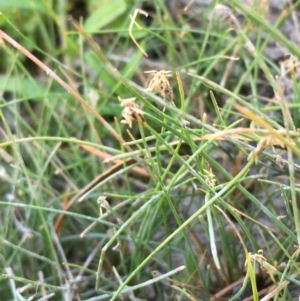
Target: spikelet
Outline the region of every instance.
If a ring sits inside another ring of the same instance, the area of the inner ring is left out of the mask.
[[[173,102],[174,98],[173,90],[167,78],[169,76],[171,76],[171,71],[162,70],[160,71],[153,70],[149,71],[145,71],[145,73],[152,73],[153,77],[150,82],[148,86],[147,91],[151,92],[154,91],[158,91],[163,98],[171,102]]]
[[[144,112],[141,110],[139,105],[134,102],[137,99],[133,97],[134,98],[121,99],[123,98],[118,97],[119,101],[120,101],[120,105],[125,107],[123,111],[122,110],[122,115],[124,119],[121,122],[121,123],[126,124],[128,124],[131,129],[132,125],[133,120],[134,121],[138,121],[139,118],[143,123],[145,121],[144,116]]]

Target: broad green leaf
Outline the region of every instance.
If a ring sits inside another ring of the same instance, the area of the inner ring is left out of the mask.
[[[4,91],[10,91],[22,96],[23,97],[30,99],[43,95],[47,92],[46,87],[31,80],[26,78],[22,78],[15,76],[10,76],[8,80],[6,76],[2,76],[1,74],[0,79],[0,85]]]
[[[38,0],[32,0],[28,1],[20,0],[0,0],[0,10],[5,10],[9,9],[14,8],[26,9],[31,10],[33,9],[39,11],[46,11],[46,7],[43,2],[44,1]]]
[[[107,25],[111,22],[117,19],[121,14],[125,12],[126,8],[126,4],[124,0],[104,0],[99,6],[86,20],[84,24],[84,27],[87,32],[95,32],[100,29]]]

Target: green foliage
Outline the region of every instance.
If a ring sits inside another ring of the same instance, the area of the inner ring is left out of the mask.
[[[282,84],[274,77],[281,72],[280,66],[266,57],[267,42],[273,39],[297,56],[299,50],[278,28],[283,19],[271,26],[259,9],[246,7],[239,1],[232,1],[232,10],[225,10],[227,18],[223,18],[224,8],[211,3],[200,10],[173,8],[160,1],[87,1],[82,4],[62,1],[0,1],[1,29],[41,61],[34,64],[16,43],[10,43],[2,36],[0,85],[2,94],[0,100],[1,138],[0,199],[0,295],[3,300],[41,299],[46,294],[54,294],[54,300],[70,300],[78,295],[81,300],[116,300],[124,297],[133,300],[162,300],[167,297],[182,300],[208,300],[214,295],[223,292],[222,299],[234,300],[250,291],[254,300],[258,300],[258,291],[276,282],[271,289],[275,299],[292,300],[292,288],[284,287],[289,282],[299,289],[298,245],[300,241],[300,226],[297,193],[299,145],[299,102],[295,97],[291,102],[285,101]],[[147,19],[139,10],[134,23],[130,18],[137,7],[149,11]],[[296,93],[299,89],[296,77],[292,76],[286,76]],[[246,19],[238,25],[233,21],[238,12],[244,12]],[[237,280],[234,293],[227,289]]]
[[[84,29],[88,32],[94,32],[98,31],[112,22],[116,20],[126,11],[127,7],[125,0],[105,0],[103,1],[90,1],[89,8],[89,14],[88,18],[84,21]]]

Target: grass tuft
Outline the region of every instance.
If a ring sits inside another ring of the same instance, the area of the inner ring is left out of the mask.
[[[184,8],[181,1],[98,1],[89,0],[82,4],[34,0],[30,5],[20,1],[0,2],[1,42],[0,154],[2,163],[0,167],[1,194],[0,207],[0,259],[1,267],[0,290],[1,300],[195,300],[294,300],[299,297],[299,256],[300,234],[299,203],[299,102],[297,98],[299,73],[299,50],[282,25],[291,20],[298,29],[296,14],[300,3],[289,3],[280,14],[272,19],[267,1],[250,6],[236,0],[219,4],[215,0],[207,6],[196,0]],[[275,59],[268,48],[272,46],[282,55]]]

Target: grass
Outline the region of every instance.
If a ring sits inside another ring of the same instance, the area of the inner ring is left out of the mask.
[[[120,6],[115,10],[115,1],[103,1],[102,6],[91,0],[86,2],[83,19],[76,19],[77,6],[66,7],[63,1],[36,1],[30,3],[0,1],[2,46],[0,115],[1,119],[1,167],[0,232],[1,260],[0,295],[3,300],[204,300],[292,300],[299,295],[299,260],[300,224],[298,204],[299,158],[299,102],[297,98],[298,47],[279,28],[297,9],[299,1],[287,7],[273,25],[268,22],[263,5],[250,8],[235,0],[231,4],[231,10],[214,2],[198,11],[196,3],[185,11],[178,8],[173,10],[160,0],[147,5],[141,1],[120,1]],[[266,46],[272,40],[292,55],[284,63],[269,59]],[[244,21],[237,21],[237,12],[244,14]],[[18,15],[23,21],[17,23],[13,15]],[[295,95],[285,89],[284,80]],[[144,16],[142,9],[150,15]]]

